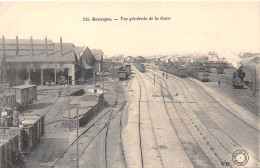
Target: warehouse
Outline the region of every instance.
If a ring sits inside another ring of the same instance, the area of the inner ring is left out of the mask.
[[[80,78],[84,76],[84,67],[80,63],[76,56],[74,49],[74,44],[70,43],[62,43],[62,38],[60,38],[60,43],[53,43],[52,40],[42,39],[33,40],[33,38],[27,39],[18,39],[18,37],[15,39],[6,39],[3,37],[0,46],[1,51],[0,56],[1,62],[4,54],[6,57],[6,69],[5,67],[6,75],[6,81],[11,86],[24,84],[28,80],[31,84],[38,85],[48,85],[65,84],[69,80],[70,84],[75,84]]]

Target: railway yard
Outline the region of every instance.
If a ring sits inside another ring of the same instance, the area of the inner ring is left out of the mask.
[[[111,168],[124,168],[195,167],[259,167],[259,112],[258,97],[251,95],[250,89],[234,89],[229,79],[233,71],[226,69],[224,74],[210,73],[209,82],[203,82],[198,79],[190,77],[180,77],[162,70],[160,66],[150,63],[143,63],[136,62],[124,65],[117,70],[113,69],[114,74],[101,78],[91,79],[83,85],[45,86],[37,86],[37,92],[32,92],[32,103],[23,106],[19,115],[20,123],[18,129],[14,129],[20,140],[11,133],[14,127],[1,127],[2,134],[11,136],[13,143],[7,148],[2,148],[1,161],[1,167],[37,167],[41,168],[48,167],[66,168],[76,167]],[[25,88],[30,88],[30,86],[19,86],[20,92]],[[16,102],[19,97],[16,90]]]
[[[0,168],[227,168],[260,168],[260,113],[259,109],[260,55],[260,1],[214,1],[210,2],[152,1],[112,1],[101,1],[93,2],[85,1],[51,2],[40,1],[36,2],[0,2],[1,39],[0,44]]]

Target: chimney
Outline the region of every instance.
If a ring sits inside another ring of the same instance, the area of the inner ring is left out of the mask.
[[[6,37],[2,36],[2,49],[3,57],[5,57],[5,38]]]
[[[60,37],[60,51],[62,57],[63,55],[62,42],[62,37]]]
[[[18,36],[16,36],[16,56],[18,56]]]
[[[48,46],[47,41],[47,37],[45,37],[45,56],[48,56],[48,47],[47,44]]]
[[[33,40],[31,35],[30,40],[30,51],[32,57],[33,55]]]

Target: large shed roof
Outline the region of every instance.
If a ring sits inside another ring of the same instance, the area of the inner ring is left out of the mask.
[[[74,48],[74,44],[70,43],[62,43],[62,56],[61,54],[60,43],[54,43],[50,40],[47,41],[47,56],[45,53],[45,40],[38,40],[40,39],[33,40],[33,55],[31,55],[31,48],[30,39],[19,39],[18,42],[18,51],[17,53],[16,46],[16,40],[14,39],[6,39],[5,42],[6,42],[5,46],[6,62],[9,63],[33,62],[56,62],[54,63],[63,62],[76,62],[77,59],[75,55]],[[3,56],[2,45],[2,41],[0,44],[0,60],[2,61]]]

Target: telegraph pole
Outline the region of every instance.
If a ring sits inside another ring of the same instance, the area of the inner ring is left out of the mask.
[[[255,67],[255,85],[254,96],[256,96],[257,86],[257,75],[256,64]]]
[[[154,86],[155,84],[155,73],[154,75]]]
[[[77,114],[77,168],[79,168],[79,152],[78,139],[78,130],[79,124],[78,111],[78,104],[76,108]]]
[[[68,106],[69,120],[69,130],[71,130],[71,122],[70,109],[70,91],[69,78],[68,79]]]
[[[95,71],[94,69],[93,76],[93,84],[95,87]]]
[[[102,92],[104,97],[104,60],[102,58],[102,66],[103,80],[103,90],[102,88],[103,91]]]
[[[2,83],[4,99],[5,99],[5,78],[6,64],[6,60],[5,45],[5,38],[6,37],[2,36],[2,45],[3,59],[3,63],[2,66],[3,64],[2,70],[3,79],[2,77],[3,80]]]

